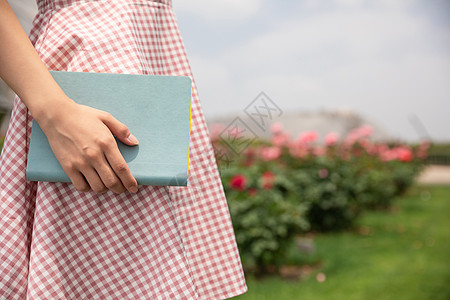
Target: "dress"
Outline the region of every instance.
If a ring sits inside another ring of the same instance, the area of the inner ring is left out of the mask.
[[[141,186],[137,194],[125,193],[117,195],[110,191],[100,195],[93,192],[79,192],[69,183],[28,182],[25,177],[26,161],[32,118],[26,106],[16,96],[10,123],[0,161],[0,299],[224,299],[244,293],[247,288],[225,196],[196,88],[194,83],[192,108],[189,187]],[[192,75],[170,0],[37,0],[39,9],[29,36],[41,58],[50,70],[166,75]]]

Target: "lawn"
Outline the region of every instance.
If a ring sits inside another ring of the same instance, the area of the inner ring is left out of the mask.
[[[315,251],[306,258],[304,253],[301,258],[305,261],[318,262],[319,266],[300,280],[285,280],[272,276],[259,280],[247,275],[248,293],[232,299],[244,300],[251,299],[331,299],[335,300],[342,299],[348,300],[353,299],[450,299],[450,186],[413,186],[405,195],[396,200],[394,206],[389,212],[379,211],[366,213],[358,222],[358,228],[351,232],[318,235],[314,237]]]

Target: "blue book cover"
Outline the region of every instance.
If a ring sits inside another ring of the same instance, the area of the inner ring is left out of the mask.
[[[99,73],[56,71],[50,71],[53,77],[68,97],[80,104],[87,105],[110,113],[129,128],[130,132],[138,138],[140,144],[136,146],[127,146],[116,139],[120,151],[139,185],[155,185],[188,186],[190,132],[192,101],[192,91],[190,78],[186,76],[169,76]],[[28,181],[71,182],[54,155],[46,137],[37,122],[33,120],[26,174]]]

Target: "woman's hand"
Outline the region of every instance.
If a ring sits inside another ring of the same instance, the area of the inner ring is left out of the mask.
[[[98,193],[103,193],[110,189],[116,193],[122,193],[126,189],[131,192],[136,193],[138,189],[137,184],[117,146],[113,134],[122,142],[128,145],[137,145],[138,141],[129,131],[127,127],[108,113],[88,106],[78,104],[71,100],[60,102],[56,107],[46,108],[45,117],[35,118],[48,138],[50,146],[65,172],[69,177],[77,190],[86,192],[91,189]]]

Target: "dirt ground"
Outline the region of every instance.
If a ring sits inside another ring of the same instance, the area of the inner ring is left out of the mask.
[[[429,165],[420,173],[416,180],[417,183],[424,184],[446,184],[450,185],[450,166]]]

